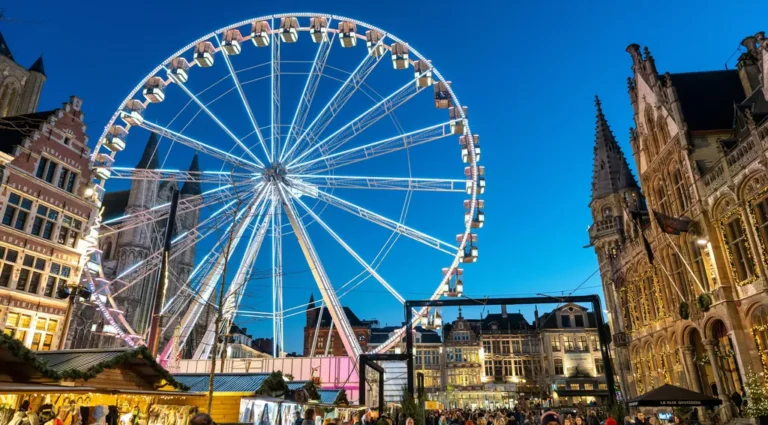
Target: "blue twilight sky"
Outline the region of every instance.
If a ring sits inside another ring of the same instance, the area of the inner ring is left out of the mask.
[[[483,164],[487,170],[487,226],[479,232],[480,262],[466,267],[465,292],[471,296],[532,295],[538,292],[557,293],[575,288],[598,268],[593,251],[586,246],[595,117],[593,95],[600,94],[606,116],[628,156],[627,129],[633,124],[626,85],[631,63],[625,48],[630,42],[649,46],[662,73],[720,69],[735,62],[732,55],[743,37],[767,29],[755,1],[727,7],[720,1],[675,1],[656,8],[623,1],[549,2],[518,1],[366,2],[223,2],[140,1],[112,3],[95,0],[5,2],[7,21],[0,21],[0,28],[17,61],[27,67],[42,53],[48,78],[39,108],[53,108],[72,94],[82,97],[92,145],[119,104],[145,75],[171,54],[202,35],[229,24],[272,13],[314,11],[344,15],[374,24],[406,40],[431,61],[452,84],[463,105],[468,105],[472,130],[482,136]],[[423,298],[432,292],[449,260],[413,242],[400,238],[378,271],[407,298]],[[415,195],[405,223],[450,242],[462,226],[461,196]],[[462,178],[462,166],[455,137],[416,148],[410,154],[411,172],[421,177]],[[371,278],[343,299],[362,318],[375,318],[390,325],[402,321],[402,308]],[[370,262],[389,235],[330,207],[321,217]],[[269,82],[259,64],[270,57],[249,43],[233,62],[236,69],[251,68],[239,77],[255,81],[246,88],[258,120],[269,123]],[[303,304],[315,285],[295,242],[285,242],[285,307]],[[362,269],[315,223],[309,228],[336,288],[355,276]],[[430,94],[423,94],[396,115],[405,132],[445,121],[448,113],[431,108]],[[176,87],[169,89],[169,101],[147,113],[151,120],[179,131],[198,111],[190,106],[171,122],[188,98]],[[402,193],[364,193],[337,191],[337,195],[396,219],[403,203]],[[196,93],[220,78],[224,81],[199,97],[206,103],[233,87],[220,57],[213,69],[194,70],[188,86]],[[247,134],[250,124],[235,93],[229,92],[210,106],[236,134]],[[185,129],[191,135],[228,151],[234,145],[203,113]],[[352,166],[342,174],[407,175],[408,157],[395,155],[370,166]],[[248,287],[243,308],[258,311],[271,310],[270,281],[262,272]],[[390,93],[410,78],[411,72],[398,73],[385,61],[370,75],[377,93]],[[336,42],[328,63],[350,72],[364,55],[364,50],[341,49]],[[192,152],[163,143],[161,155],[167,167],[187,168]],[[286,349],[301,351],[302,314],[286,319]],[[118,165],[134,166],[147,135],[138,131],[131,136],[129,149],[118,157]],[[303,32],[300,42],[283,51],[283,61],[311,58],[315,48]],[[330,132],[373,104],[367,98],[353,98]],[[381,122],[367,131],[358,144],[393,135],[392,123]],[[238,321],[258,336],[270,336],[271,323],[244,317]],[[283,99],[296,99],[305,77],[285,76]],[[338,83],[324,78],[316,96],[318,106],[338,88]],[[596,274],[583,285],[581,293],[600,291]],[[284,100],[284,125],[289,123],[296,100]],[[256,269],[269,268],[269,249],[266,243]],[[221,164],[203,159],[205,169],[219,169]],[[113,182],[110,189],[125,187]]]

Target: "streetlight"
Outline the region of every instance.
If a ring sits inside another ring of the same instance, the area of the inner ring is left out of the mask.
[[[67,284],[59,286],[56,292],[56,297],[59,299],[68,299],[64,325],[63,333],[59,342],[59,350],[64,349],[64,347],[71,322],[72,313],[74,308],[74,304],[78,299],[82,299],[84,301],[89,301],[92,295],[91,290],[82,285],[75,282],[67,282]]]

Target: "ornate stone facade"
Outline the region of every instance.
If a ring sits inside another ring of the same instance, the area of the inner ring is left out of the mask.
[[[668,382],[726,399],[735,391],[743,392],[744,372],[768,370],[768,277],[768,101],[768,42],[762,32],[743,40],[744,50],[734,70],[659,75],[651,52],[633,44],[626,48],[632,60],[633,74],[628,83],[636,128],[630,129],[630,140],[640,185],[608,179],[609,174],[598,172],[603,163],[621,164],[623,156],[605,121],[599,102],[591,208],[594,222],[589,231],[598,258],[614,343],[614,360],[624,398],[631,398]],[[667,216],[691,221],[687,232],[677,234],[664,232],[658,220]],[[630,173],[625,161],[620,172]],[[643,232],[650,248],[646,249]]]

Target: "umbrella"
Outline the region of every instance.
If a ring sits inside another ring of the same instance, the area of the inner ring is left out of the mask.
[[[720,399],[669,384],[665,385],[650,391],[629,401],[629,407],[656,406],[716,406],[723,403]]]

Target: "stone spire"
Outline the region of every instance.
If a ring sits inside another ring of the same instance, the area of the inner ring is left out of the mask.
[[[638,185],[628,165],[627,161],[612,132],[603,113],[600,100],[596,95],[595,100],[597,115],[594,151],[594,157],[592,187],[592,201],[617,192],[622,189],[638,189]]]
[[[315,302],[313,293],[311,293],[308,305],[307,306],[306,314],[307,318],[306,322],[307,326],[314,326],[316,322],[315,323],[315,318],[317,314]]]
[[[201,186],[199,181],[187,181],[183,186],[181,190],[181,196],[194,196],[202,194]],[[193,172],[198,172],[200,171],[198,159],[198,155],[196,153],[193,158],[188,171]]]
[[[159,144],[159,136],[153,132],[148,139],[142,156],[135,168],[140,169],[157,169],[159,166],[159,162],[158,158],[159,154],[158,150]]]
[[[1,32],[0,35],[0,55],[8,58],[12,60],[13,61],[14,59],[12,54]]]
[[[44,68],[43,59],[42,54],[30,67],[28,70],[31,72],[36,72],[44,76],[46,76]]]

